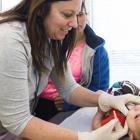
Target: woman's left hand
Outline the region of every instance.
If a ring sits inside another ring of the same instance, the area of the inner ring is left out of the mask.
[[[125,125],[123,129],[121,130],[123,131],[113,131],[113,130],[116,125],[120,125],[118,119],[114,119],[112,120],[103,126],[91,132],[78,132],[78,140],[117,140],[121,138],[122,137],[127,134],[128,130],[128,126],[126,122],[125,121]]]
[[[125,115],[127,115],[128,111],[128,110],[125,105],[128,103],[140,104],[140,98],[139,96],[135,96],[131,94],[124,95],[118,96],[114,96],[109,94],[105,92],[103,92],[100,96],[98,101],[99,103],[99,105],[102,111],[106,112],[110,110],[112,108],[114,108],[120,111]]]

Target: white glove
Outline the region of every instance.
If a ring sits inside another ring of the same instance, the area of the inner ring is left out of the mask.
[[[112,131],[114,127],[118,124],[118,119],[114,119],[110,121],[110,122],[99,128],[94,131],[90,132],[78,132],[78,140],[117,140],[123,136],[127,134],[128,130],[128,127],[126,121],[125,124],[124,129],[121,131],[115,132],[117,131]]]
[[[105,92],[103,92],[100,96],[98,102],[99,102],[99,106],[103,112],[107,112],[108,111],[112,108],[114,108],[120,111],[125,115],[127,115],[128,111],[128,110],[125,105],[128,103],[140,104],[140,98],[139,96],[135,96],[131,94],[124,95],[118,96],[114,96],[109,94]]]

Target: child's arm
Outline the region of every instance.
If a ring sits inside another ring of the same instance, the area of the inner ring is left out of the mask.
[[[92,124],[92,130],[94,130],[101,127],[101,122],[104,115],[104,114],[98,106],[98,111],[93,119]]]

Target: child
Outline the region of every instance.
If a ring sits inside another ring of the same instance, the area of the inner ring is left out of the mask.
[[[129,131],[128,133],[130,140],[140,139],[140,126],[138,122],[140,122],[139,116],[140,112],[140,105],[136,106],[133,104],[132,104],[127,105],[127,106],[129,110],[128,115],[127,113],[127,118],[120,112],[117,110],[113,109],[106,113],[106,114],[101,111],[99,107],[98,110],[98,111],[93,120],[92,125],[92,129],[94,130],[104,125],[111,120],[118,117],[119,123],[114,129],[114,131],[122,131],[120,130],[124,127],[125,119],[127,122],[129,127]],[[108,93],[113,95],[115,96],[127,94],[129,93],[134,95],[139,96],[140,92],[140,89],[130,82],[128,81],[123,81],[115,83],[114,83],[112,87],[109,90],[108,88]]]

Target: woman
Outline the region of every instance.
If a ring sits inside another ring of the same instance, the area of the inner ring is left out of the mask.
[[[0,118],[1,122],[0,129],[0,133],[1,137],[6,136],[0,139],[9,140],[8,136],[12,134],[11,139],[17,138],[16,135],[22,137],[34,140],[59,140],[63,139],[72,140],[85,140],[91,138],[92,140],[97,139],[101,139],[101,133],[104,133],[106,139],[116,139],[116,140],[127,133],[127,125],[122,132],[111,134],[110,125],[114,126],[117,120],[115,120],[95,132],[89,133],[80,133],[49,123],[31,115],[32,114],[37,102],[37,97],[45,88],[48,81],[48,77],[50,77],[60,96],[70,103],[81,106],[100,106],[102,111],[107,111],[113,107],[121,111],[126,115],[127,111],[125,104],[131,102],[140,103],[140,99],[132,95],[125,95],[121,98],[112,96],[104,92],[100,93],[93,92],[78,85],[75,81],[70,71],[69,64],[67,64],[67,60],[73,48],[75,41],[77,22],[77,16],[80,10],[82,0],[65,0],[61,1],[57,0],[22,0],[16,7],[4,13],[0,14],[1,19],[0,22],[0,74]],[[67,49],[68,51],[68,55],[66,55]]]
[[[96,36],[92,29],[86,24],[87,20],[87,15],[86,11],[85,2],[86,1],[82,0],[82,4],[81,9],[78,16],[79,30],[78,40],[74,49],[69,59],[70,67],[74,78],[76,82],[80,84],[82,86],[94,91],[100,90],[107,91],[107,90],[109,86],[109,60],[107,52],[105,48],[104,49],[105,40],[100,37]],[[65,111],[74,109],[79,108],[79,106],[73,105],[66,102],[63,98],[58,95],[58,93],[50,79],[49,79],[47,87],[45,89],[42,93],[38,102],[38,104],[35,111],[36,112],[36,116],[44,120],[48,121],[49,119],[55,115],[60,111]]]

